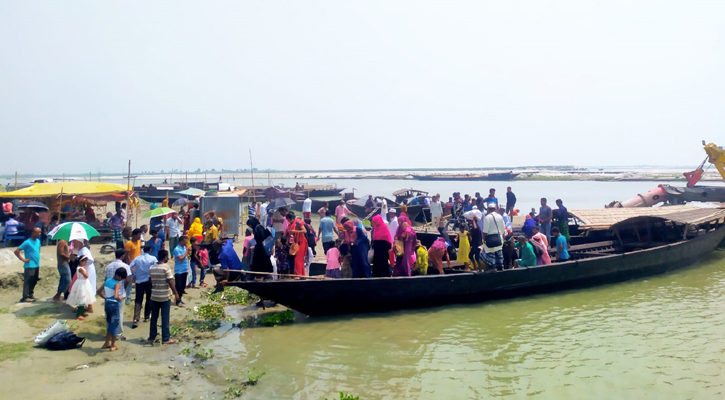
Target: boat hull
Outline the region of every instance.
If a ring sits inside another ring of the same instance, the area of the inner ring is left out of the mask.
[[[725,237],[725,226],[706,235],[686,241],[628,253],[534,267],[514,269],[496,273],[473,273],[469,272],[411,277],[358,279],[257,281],[238,282],[234,284],[260,296],[277,302],[310,316],[379,312],[437,306],[459,303],[468,303],[612,283],[663,273],[690,265],[702,257],[712,252]]]

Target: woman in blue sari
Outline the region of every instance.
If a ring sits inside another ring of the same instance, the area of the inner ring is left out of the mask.
[[[351,249],[353,278],[372,278],[372,269],[368,259],[368,252],[370,248],[370,242],[365,231],[361,227],[360,225],[355,225],[356,237]]]

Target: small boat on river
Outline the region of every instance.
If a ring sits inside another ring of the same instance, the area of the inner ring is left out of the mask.
[[[228,285],[237,286],[311,316],[392,311],[460,303],[469,303],[606,284],[659,274],[688,266],[711,253],[725,239],[725,209],[702,209],[695,207],[678,205],[669,207],[618,209],[613,213],[608,210],[569,210],[581,230],[580,245],[570,247],[570,261],[531,267],[521,267],[494,273],[470,272],[451,270],[446,274],[409,277],[354,279],[323,279],[233,282]]]

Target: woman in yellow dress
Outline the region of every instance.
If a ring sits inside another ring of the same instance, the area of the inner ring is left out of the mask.
[[[467,229],[466,225],[462,225],[459,229],[458,235],[456,239],[459,244],[458,250],[457,261],[463,263],[465,270],[470,270],[470,262],[469,254],[471,249],[469,233]]]

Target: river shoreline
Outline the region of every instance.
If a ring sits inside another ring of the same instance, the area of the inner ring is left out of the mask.
[[[203,181],[211,183],[220,181],[251,187],[253,178],[257,187],[266,186],[276,180],[365,180],[369,179],[419,181],[413,176],[482,175],[489,173],[511,172],[518,174],[514,179],[506,181],[481,179],[473,182],[572,181],[605,182],[674,182],[686,184],[683,173],[687,168],[575,168],[517,168],[505,170],[497,169],[454,169],[393,170],[297,171],[255,171],[253,176],[248,170],[234,172],[230,171],[200,172],[131,174],[131,183],[137,185],[167,182],[196,182]],[[50,174],[38,175],[24,174],[18,177],[18,185],[22,186],[40,178],[52,179],[56,181],[68,180],[118,182],[128,182],[128,175],[120,174],[106,174],[94,175],[68,174],[60,176]],[[723,182],[722,178],[714,168],[704,174],[700,182]],[[4,183],[6,190],[14,190],[15,176],[0,176],[0,182]],[[460,180],[453,178],[447,182],[455,182]]]

